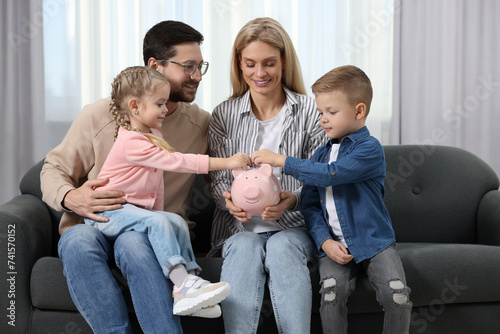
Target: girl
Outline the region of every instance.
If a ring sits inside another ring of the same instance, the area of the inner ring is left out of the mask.
[[[114,240],[123,232],[132,230],[146,233],[158,260],[166,277],[174,283],[173,295],[174,301],[173,313],[177,315],[189,315],[205,317],[220,317],[220,308],[217,304],[229,294],[230,286],[227,282],[211,283],[195,275],[201,269],[196,263],[190,240],[188,225],[183,218],[176,214],[163,211],[163,170],[175,172],[206,174],[210,171],[218,169],[244,167],[251,164],[250,157],[242,153],[238,153],[228,158],[211,158],[206,155],[185,154],[177,153],[164,141],[159,129],[168,111],[166,107],[170,92],[170,86],[166,78],[158,72],[147,67],[138,66],[125,69],[115,79],[112,85],[110,111],[116,121],[115,142],[97,178],[110,180],[101,190],[119,190],[124,192],[127,203],[117,210],[103,212],[98,214],[110,220],[104,223],[85,218],[85,222],[99,229],[107,238]]]

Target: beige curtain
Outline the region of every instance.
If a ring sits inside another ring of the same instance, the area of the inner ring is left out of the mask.
[[[500,175],[500,157],[498,145],[500,138],[500,67],[498,63],[500,59],[500,0],[478,0],[474,1],[460,0],[405,0],[396,2],[397,13],[395,17],[394,98],[392,140],[393,144],[433,144],[454,146],[468,150],[482,158]]]
[[[25,172],[45,155],[44,148],[45,119],[44,106],[44,88],[43,26],[46,13],[43,11],[42,0],[3,0],[0,10],[0,100],[2,104],[0,111],[0,148],[0,204],[4,203],[19,193],[19,182]]]

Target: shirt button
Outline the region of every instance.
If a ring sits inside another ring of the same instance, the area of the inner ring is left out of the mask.
[[[151,198],[155,198],[155,193],[152,193],[151,196]]]
[[[154,171],[155,174],[157,172],[157,168],[155,168]]]
[[[331,175],[335,175],[335,171],[331,171]]]
[[[320,200],[320,203],[323,204],[324,202],[324,200]]]

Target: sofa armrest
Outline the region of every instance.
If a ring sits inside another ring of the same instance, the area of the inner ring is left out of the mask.
[[[478,243],[486,245],[491,245],[500,246],[500,191],[496,190],[492,190],[485,194],[479,204],[477,219],[477,223]]]
[[[0,256],[3,277],[0,281],[0,308],[7,313],[7,319],[0,322],[0,333],[25,333],[29,331],[32,310],[29,284],[32,267],[38,258],[50,255],[52,238],[52,226],[49,210],[41,200],[35,196],[26,194],[18,196],[6,203],[0,206]]]

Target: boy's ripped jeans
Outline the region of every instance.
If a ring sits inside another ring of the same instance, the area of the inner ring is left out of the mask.
[[[318,260],[320,274],[321,298],[320,314],[324,334],[347,333],[348,329],[347,315],[348,311],[346,306],[348,298],[355,288],[357,275],[360,270],[364,270],[376,292],[377,301],[383,306],[385,313],[383,334],[394,333],[403,334],[409,332],[412,304],[409,298],[411,290],[406,284],[405,275],[396,244],[392,244],[386,249],[372,258],[363,261],[357,264],[353,260],[345,265],[341,265],[326,256]]]

